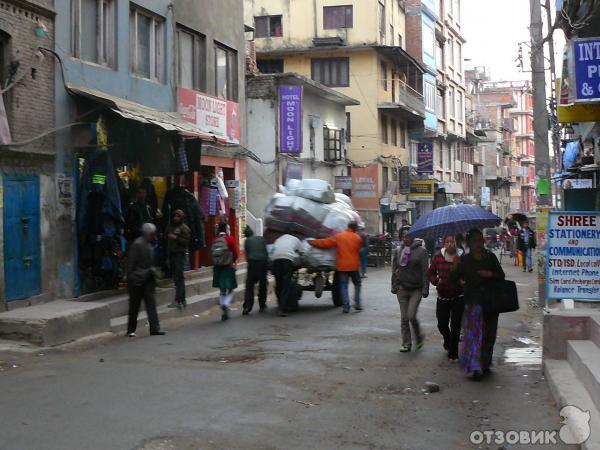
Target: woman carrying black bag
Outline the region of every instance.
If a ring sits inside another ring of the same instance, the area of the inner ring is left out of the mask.
[[[456,263],[450,275],[450,279],[461,280],[464,284],[464,298],[465,306],[462,325],[464,334],[459,358],[467,373],[471,373],[474,380],[479,380],[482,374],[489,373],[492,362],[493,349],[496,338],[499,312],[491,312],[485,307],[492,285],[505,278],[504,272],[495,254],[484,249],[484,239],[481,230],[474,229],[469,231],[467,241],[470,249],[470,253],[461,257],[460,262]]]

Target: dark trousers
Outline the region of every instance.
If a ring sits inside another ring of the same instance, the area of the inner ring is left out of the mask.
[[[174,253],[169,255],[170,265],[171,270],[173,279],[175,286],[175,303],[183,304],[186,300],[186,292],[184,272],[186,253]]]
[[[254,295],[256,282],[259,284],[259,292],[258,294],[259,306],[262,307],[266,305],[267,297],[267,261],[260,261],[248,260],[247,273],[245,288],[245,296],[243,308],[248,311],[252,310],[254,303]]]
[[[461,328],[461,324],[464,307],[464,299],[463,296],[451,299],[437,299],[436,311],[436,315],[438,323],[438,329],[443,337],[444,341],[444,346],[447,350],[450,357],[457,358]]]
[[[157,314],[155,294],[155,284],[154,280],[149,280],[140,286],[130,285],[129,288],[129,303],[128,326],[128,333],[135,333],[137,326],[137,320],[140,307],[142,300],[144,301],[145,307],[147,314],[150,330],[150,332],[156,332],[160,330],[159,320]]]
[[[272,272],[275,278],[276,284],[276,293],[279,309],[283,312],[287,312],[289,309],[289,299],[291,292],[291,284],[294,271],[294,265],[291,261],[284,259],[278,259],[273,261],[272,268]]]
[[[486,369],[491,367],[492,363],[494,346],[496,341],[499,314],[483,313],[484,329],[482,348],[482,368]]]

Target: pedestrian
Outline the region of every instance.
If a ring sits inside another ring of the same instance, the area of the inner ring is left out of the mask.
[[[354,285],[355,299],[354,306],[357,311],[362,311],[361,291],[360,262],[360,250],[363,245],[363,241],[358,233],[358,226],[355,221],[351,221],[345,231],[337,233],[331,237],[323,239],[317,239],[309,241],[310,245],[319,248],[336,248],[336,266],[342,299],[343,313],[350,313],[349,282],[351,278]]]
[[[443,243],[443,247],[433,256],[428,272],[429,280],[437,289],[436,317],[438,324],[438,328],[443,338],[443,347],[447,351],[449,360],[457,360],[461,326],[461,322],[464,306],[463,291],[462,287],[457,281],[448,279],[456,260],[461,255],[456,247],[455,238],[452,236],[445,236]]]
[[[484,238],[481,230],[473,229],[468,234],[469,254],[463,256],[456,262],[450,275],[450,280],[463,282],[465,308],[464,306],[462,329],[464,337],[460,351],[460,361],[466,372],[472,374],[473,379],[479,380],[482,374],[488,374],[492,363],[493,349],[496,339],[498,320],[498,313],[485,313],[483,307],[486,297],[486,291],[491,280],[502,280],[506,276],[495,254],[484,249]]]
[[[360,272],[361,278],[367,278],[368,257],[369,249],[369,236],[365,230],[365,226],[361,226],[358,233],[362,240],[362,245],[360,251]]]
[[[229,319],[230,305],[234,297],[237,286],[236,269],[236,263],[239,253],[233,236],[229,235],[227,229],[227,224],[224,222],[220,222],[217,227],[217,236],[213,242],[211,249],[211,253],[213,262],[213,287],[220,289],[220,304],[222,311],[221,321],[225,321]]]
[[[414,240],[405,230],[400,237],[404,241],[395,251],[393,259],[392,276],[392,293],[396,294],[400,306],[402,341],[401,352],[410,352],[412,347],[411,325],[414,334],[416,349],[423,347],[424,339],[417,316],[418,308],[422,298],[426,298],[429,294],[428,261],[427,251],[420,240]]]
[[[172,221],[166,228],[167,242],[167,256],[172,275],[175,285],[175,296],[174,301],[168,306],[182,309],[187,306],[186,299],[186,292],[184,270],[188,248],[191,240],[191,229],[184,223],[185,215],[181,209],[174,210]]]
[[[535,232],[529,228],[529,221],[524,221],[521,229],[518,234],[517,240],[517,244],[518,250],[522,251],[523,259],[523,272],[527,271],[532,272],[533,270],[533,251],[536,247],[536,241]]]
[[[156,236],[156,228],[154,224],[146,223],[141,226],[142,236],[138,237],[129,248],[129,252],[127,256],[126,267],[129,295],[129,307],[127,337],[136,337],[136,332],[139,309],[143,299],[148,319],[150,331],[150,335],[163,335],[167,333],[160,330],[160,326],[156,306],[155,294],[156,284],[156,271],[154,265],[154,249],[152,244]]]
[[[244,245],[247,262],[247,272],[245,290],[245,298],[243,308],[243,315],[247,315],[252,311],[254,303],[255,285],[259,283],[259,291],[258,295],[259,305],[259,312],[264,312],[267,308],[266,304],[267,300],[267,282],[268,260],[268,254],[264,238],[261,236],[256,236],[250,226],[247,226],[244,233],[246,238]]]
[[[291,306],[292,284],[294,272],[299,264],[300,256],[301,241],[293,235],[285,234],[280,237],[274,242],[269,256],[272,266],[272,272],[275,278],[275,287],[278,304],[278,312],[280,317],[284,317],[288,315]]]
[[[128,242],[132,242],[136,239],[141,236],[141,228],[144,223],[154,223],[154,216],[152,212],[152,209],[147,200],[147,190],[143,187],[139,187],[136,191],[136,199],[128,206],[125,221],[125,236]]]

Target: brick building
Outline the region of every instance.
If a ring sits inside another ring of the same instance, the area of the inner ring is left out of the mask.
[[[54,123],[54,57],[46,50],[54,47],[54,12],[52,0],[38,0],[32,1],[17,0],[13,1],[0,1],[0,89],[2,100],[0,104],[0,223],[0,302],[11,306],[39,301],[51,296],[56,288],[56,271],[53,258],[57,240],[49,239],[56,216],[57,188],[59,184],[63,189],[62,202],[70,201],[69,187],[58,183],[54,175],[55,149],[53,129]]]

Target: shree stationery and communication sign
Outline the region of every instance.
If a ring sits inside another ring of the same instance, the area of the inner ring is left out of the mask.
[[[547,241],[547,261],[546,265],[547,273],[547,295],[549,299],[575,299],[600,301],[600,212],[550,212],[548,216]]]

